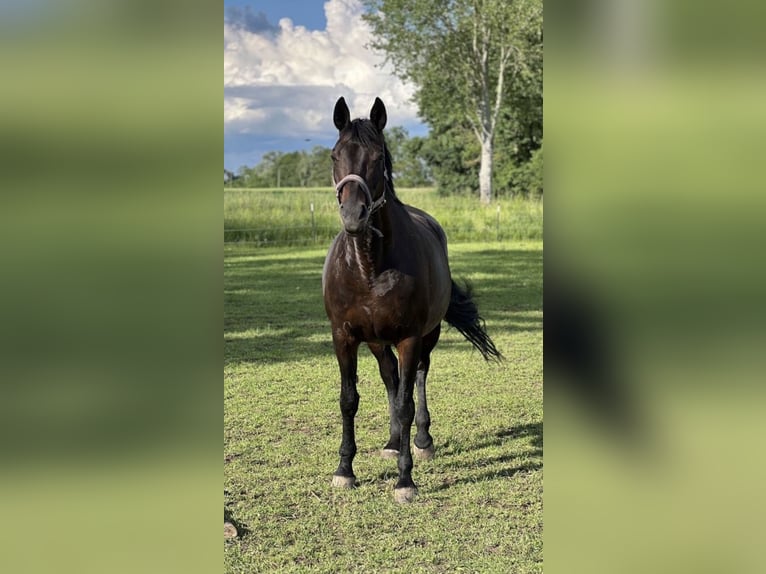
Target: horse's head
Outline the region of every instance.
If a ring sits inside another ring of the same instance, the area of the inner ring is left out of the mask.
[[[333,177],[336,187],[336,193],[341,219],[346,232],[353,235],[364,232],[369,222],[371,215],[385,203],[386,182],[390,176],[389,172],[390,160],[386,158],[386,150],[383,132],[387,118],[385,107],[380,99],[376,98],[370,113],[370,120],[358,119],[351,121],[349,110],[343,97],[336,102],[334,113],[334,123],[339,132],[339,138],[332,151],[333,167]]]

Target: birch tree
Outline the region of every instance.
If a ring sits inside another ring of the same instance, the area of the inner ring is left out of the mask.
[[[365,18],[373,29],[372,47],[383,51],[399,75],[416,86],[420,113],[426,121],[448,118],[466,122],[479,142],[481,151],[478,185],[482,204],[489,204],[493,198],[492,183],[494,142],[500,116],[508,95],[507,85],[518,75],[529,73],[530,49],[539,50],[542,45],[542,0],[364,0],[369,12]]]

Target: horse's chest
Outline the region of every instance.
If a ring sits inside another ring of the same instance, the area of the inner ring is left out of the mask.
[[[383,273],[370,283],[348,294],[341,303],[344,327],[353,331],[356,336],[366,341],[380,340],[385,341],[393,341],[407,334],[418,321],[417,307],[413,306],[415,279],[394,270]]]

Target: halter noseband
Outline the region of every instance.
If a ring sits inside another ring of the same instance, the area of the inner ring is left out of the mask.
[[[384,190],[380,197],[376,200],[372,200],[372,195],[366,182],[361,176],[354,174],[349,174],[342,178],[339,182],[335,183],[336,194],[336,198],[339,202],[341,190],[346,183],[353,181],[357,183],[365,194],[367,201],[367,206],[371,215],[383,206],[386,202],[385,185],[384,186]],[[387,171],[384,171],[384,177],[387,182],[388,179],[388,175]]]

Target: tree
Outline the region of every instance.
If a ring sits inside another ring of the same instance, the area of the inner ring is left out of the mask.
[[[318,145],[313,147],[308,158],[311,175],[307,185],[314,187],[332,186],[332,172],[331,149]]]
[[[506,86],[518,76],[528,74],[537,46],[542,46],[542,0],[433,0],[425,3],[420,0],[364,0],[370,12],[364,16],[374,32],[372,47],[384,51],[399,75],[417,86],[416,96],[421,114],[428,123],[444,123],[446,116],[468,124],[480,146],[479,189],[482,203],[489,203],[492,198],[492,179],[494,142],[501,112],[508,93]]]
[[[452,123],[446,121],[435,123],[425,144],[423,153],[437,183],[437,187],[440,195],[459,194],[475,194],[477,187],[480,156],[480,147],[470,128],[465,121]]]
[[[395,183],[401,187],[420,187],[429,185],[433,183],[428,166],[423,155],[423,138],[410,138],[406,128],[399,126],[386,128],[386,145],[392,157],[394,171],[393,175]]]
[[[239,179],[239,176],[236,175],[232,172],[224,168],[224,186],[231,186],[233,185],[235,181]]]

